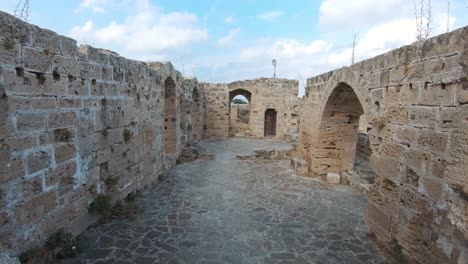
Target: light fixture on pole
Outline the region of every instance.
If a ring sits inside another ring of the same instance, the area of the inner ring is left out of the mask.
[[[276,78],[276,67],[277,63],[276,59],[274,59],[272,60],[272,64],[274,67],[274,71],[273,78],[277,79]]]

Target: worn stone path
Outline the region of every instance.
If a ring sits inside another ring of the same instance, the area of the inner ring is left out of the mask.
[[[137,203],[145,210],[133,220],[118,220],[86,231],[83,236],[89,240],[90,248],[75,259],[68,259],[62,263],[183,263],[187,264],[242,263],[294,264],[311,263],[385,263],[385,258],[365,233],[364,214],[367,200],[348,186],[328,184],[319,180],[295,176],[287,161],[235,160],[236,154],[247,154],[251,148],[264,146],[269,147],[286,145],[282,143],[265,140],[229,139],[202,142],[199,146],[215,154],[215,160],[197,161],[179,165],[155,188],[145,191]]]

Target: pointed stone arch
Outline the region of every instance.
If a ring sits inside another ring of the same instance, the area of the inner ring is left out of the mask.
[[[165,113],[164,117],[165,123],[164,122],[165,130],[165,152],[169,154],[176,153],[177,139],[177,127],[176,94],[176,85],[172,77],[168,77],[164,83],[165,105]]]
[[[192,140],[195,141],[199,140],[200,136],[200,95],[198,90],[195,86],[192,92],[192,109],[191,113],[192,117],[192,127],[191,131],[192,135]]]
[[[250,130],[251,124],[250,111],[252,104],[252,94],[250,91],[240,88],[238,88],[229,92],[229,103],[228,101],[229,109],[229,136],[236,136],[236,130],[245,131]],[[241,106],[243,111],[247,112],[246,115],[247,115],[246,120],[248,120],[247,123],[243,122],[238,122],[238,111],[240,107],[232,102],[234,98],[239,95],[243,96],[247,100],[248,104]],[[231,112],[233,111],[233,106],[235,112]],[[245,137],[245,132],[243,133]]]
[[[364,111],[359,99],[352,87],[347,84],[342,82],[336,86],[328,97],[322,113],[318,129],[316,149],[312,152],[311,169],[314,174],[322,175],[331,172],[341,172],[353,169],[358,137],[359,120]]]

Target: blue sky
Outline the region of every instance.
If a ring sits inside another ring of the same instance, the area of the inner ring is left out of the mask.
[[[192,1],[170,0],[72,0],[63,1],[41,0],[30,0],[30,22],[76,39],[79,44],[87,44],[116,51],[121,55],[133,59],[149,61],[171,61],[186,77],[194,74],[200,81],[215,82],[229,82],[237,80],[272,76],[271,60],[275,58],[278,62],[277,75],[281,77],[301,80],[350,63],[353,34],[357,33],[356,61],[362,60],[415,41],[415,26],[413,1],[407,0],[324,0],[320,1],[304,0],[238,0],[234,1],[220,0],[202,0]],[[447,0],[432,0],[432,35],[444,33],[447,27]],[[468,0],[451,0],[449,22],[451,30],[468,25]],[[0,10],[13,13],[18,0],[1,0]]]

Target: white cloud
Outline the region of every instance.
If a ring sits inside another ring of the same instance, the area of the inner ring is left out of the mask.
[[[71,37],[81,42],[86,42],[86,38],[92,31],[94,26],[92,21],[90,20],[89,20],[82,26],[77,26],[73,27],[70,33],[70,37]]]
[[[283,16],[285,14],[281,11],[271,11],[263,13],[257,15],[257,17],[258,19],[263,20],[269,22],[278,22],[279,18]]]
[[[181,48],[193,43],[204,40],[208,37],[208,30],[198,25],[198,19],[196,15],[188,12],[178,12],[164,13],[160,10],[150,5],[144,5],[145,1],[141,1],[139,10],[136,15],[127,17],[123,22],[119,22],[113,21],[106,26],[99,28],[94,28],[92,24],[88,23],[82,26],[77,26],[72,29],[70,36],[75,38],[80,42],[83,38],[95,41],[97,45],[111,49],[115,49],[120,53],[136,58],[147,56],[152,53],[160,53],[165,50]]]
[[[235,39],[238,34],[239,34],[240,30],[240,28],[233,28],[235,29],[231,29],[227,35],[218,39],[217,43],[219,44],[217,45],[223,46],[231,44]]]
[[[80,5],[79,8],[75,11],[79,11],[85,9],[90,9],[95,13],[105,13],[105,11],[106,11],[104,7],[108,4],[108,0],[83,0]]]
[[[241,51],[241,55],[240,58],[246,61],[256,58],[264,56],[268,56],[272,58],[281,58],[285,59],[299,57],[306,55],[311,55],[316,54],[322,52],[326,52],[330,48],[330,44],[322,40],[317,40],[307,44],[295,39],[279,39],[273,43],[273,45],[266,47],[267,40],[261,40],[256,46],[247,48]]]
[[[226,24],[234,24],[235,20],[234,17],[230,16],[227,16],[224,21],[225,21]]]
[[[385,21],[389,19],[408,15],[412,15],[412,10],[413,6],[412,1],[404,0],[388,0],[375,2],[375,0],[355,0],[351,1],[347,0],[323,0],[320,6],[320,16],[319,21],[321,26],[325,28],[336,28],[341,29],[345,24],[347,28],[359,28],[373,24]]]

